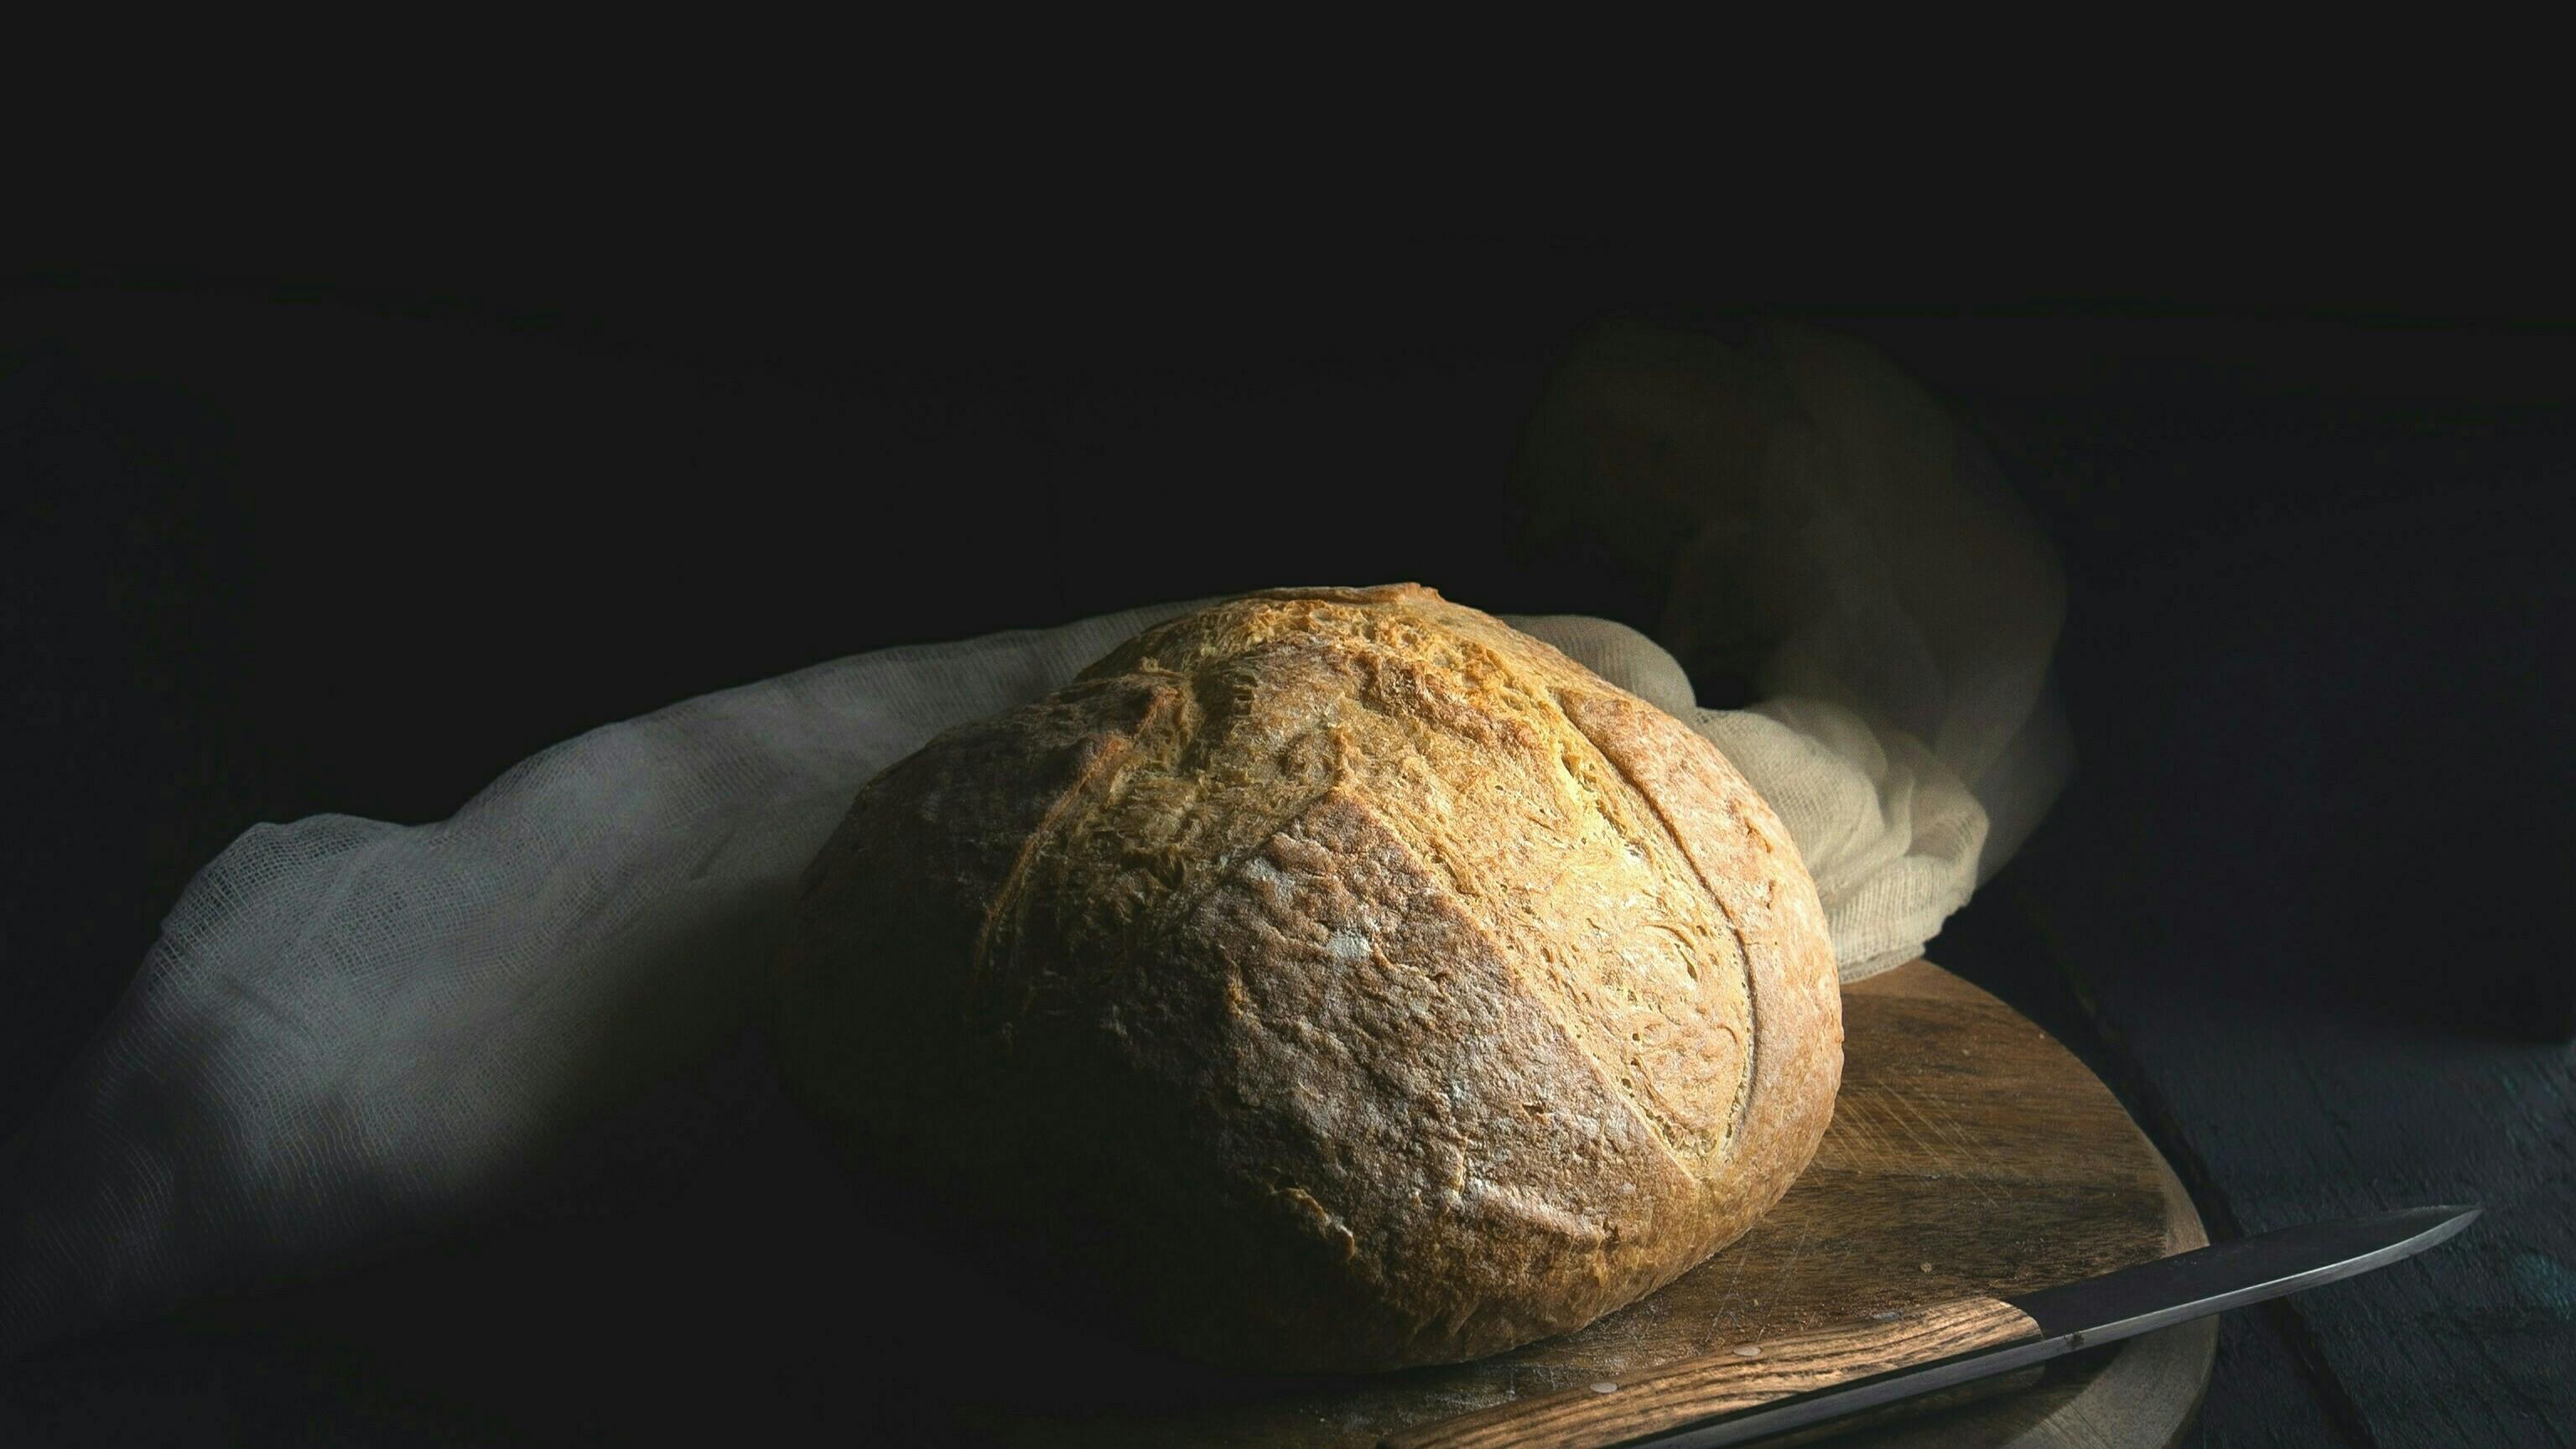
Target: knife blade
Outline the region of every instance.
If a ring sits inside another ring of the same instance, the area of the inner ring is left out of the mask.
[[[1800,1430],[1997,1375],[2009,1374],[2082,1349],[2367,1272],[2424,1251],[2459,1233],[2481,1214],[2475,1206],[2445,1205],[2295,1227],[2181,1253],[2087,1279],[2006,1297],[1963,1299],[1887,1314],[1849,1326],[1741,1344],[1635,1378],[1506,1404],[1388,1435],[1385,1449],[1711,1449]]]

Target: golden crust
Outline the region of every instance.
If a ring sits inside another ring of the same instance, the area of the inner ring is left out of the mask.
[[[1841,1064],[1840,1000],[1821,905],[1778,818],[1708,741],[1538,641],[1416,585],[1251,594],[1145,631],[1041,703],[950,731],[869,783],[807,877],[779,979],[778,1045],[798,1095],[840,1128],[1059,1257],[1076,1257],[1158,1339],[1233,1365],[1351,1372],[1465,1359],[1573,1329],[1664,1284],[1743,1233],[1810,1161],[1830,1115]]]

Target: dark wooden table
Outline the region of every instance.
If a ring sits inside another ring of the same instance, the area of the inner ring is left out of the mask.
[[[636,274],[555,308],[320,290],[11,296],[0,307],[0,644],[10,699],[0,983],[0,1131],[19,1121],[121,988],[187,876],[247,825],[329,809],[406,821],[440,818],[513,760],[591,724],[842,653],[1281,581],[1418,576],[1471,603],[1635,615],[1643,585],[1609,572],[1523,577],[1493,491],[1545,368],[1596,302],[1582,277],[1556,288],[1424,268],[1418,288],[1205,309],[1098,288],[1052,311],[931,293],[910,318],[757,279],[673,299]],[[2576,1429],[2576,1125],[2571,1118],[2563,901],[2571,871],[2566,470],[2576,455],[2576,343],[2565,331],[2278,320],[2035,322],[1852,320],[1978,425],[2065,553],[2073,598],[2061,677],[2083,762],[2055,815],[1931,950],[2057,1034],[2112,1086],[2181,1173],[2214,1236],[2438,1199],[2484,1202],[2491,1217],[2437,1257],[2228,1318],[2195,1443],[2368,1445],[2567,1444]],[[434,1256],[312,1300],[188,1316],[0,1370],[0,1443],[443,1442],[581,1429],[559,1381],[509,1362],[430,1380],[392,1368],[434,1337],[397,1326],[532,1315],[577,1344],[581,1321],[512,1297],[517,1264],[568,1261],[606,1314],[632,1290],[619,1266],[691,1207],[660,1205],[482,1264]],[[1241,495],[1299,500],[1219,539],[1195,508],[1216,478]],[[893,529],[942,584],[851,557]]]
[[[2576,339],[2527,334],[2416,334],[2205,324],[2033,327],[2029,353],[1983,352],[1938,325],[1888,326],[1881,335],[1979,414],[2067,552],[2074,606],[2060,673],[2083,762],[2054,816],[1933,949],[2078,1045],[2183,1173],[2215,1237],[2419,1202],[2478,1201],[2490,1214],[2451,1254],[2228,1317],[2202,1427],[2208,1443],[2567,1444],[2576,1434],[2576,1159],[2569,1011],[2576,975],[2554,919],[2576,851],[2576,757],[2553,742],[2572,698],[2564,670],[2576,588],[2546,552],[2568,510],[2539,483],[2576,457]],[[2055,355],[2066,374],[2045,383],[2020,369]],[[2163,526],[2120,526],[2133,509]]]

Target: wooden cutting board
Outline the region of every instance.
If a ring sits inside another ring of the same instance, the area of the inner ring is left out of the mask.
[[[1660,1292],[1575,1334],[1467,1365],[1366,1377],[1277,1379],[1222,1375],[1042,1339],[1045,1373],[999,1372],[944,1404],[924,1403],[923,1425],[1008,1444],[1364,1446],[1391,1430],[1502,1402],[1636,1374],[1745,1341],[1943,1298],[2037,1288],[2205,1244],[2204,1228],[2171,1173],[2110,1092],[2058,1043],[1999,1001],[1929,962],[1917,961],[1846,989],[1846,1069],[1833,1123],[1816,1159],[1785,1200],[1743,1239]],[[2216,1343],[2216,1320],[2205,1319],[2061,1362],[2040,1383],[1997,1398],[1839,1439],[1852,1447],[1993,1445],[2160,1449],[2178,1439],[2205,1388]],[[1032,1360],[997,1341],[995,1363]]]

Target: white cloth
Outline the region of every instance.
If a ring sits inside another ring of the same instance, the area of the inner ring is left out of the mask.
[[[741,1040],[796,879],[867,778],[947,726],[1039,697],[1140,628],[1197,606],[1178,602],[1035,631],[866,654],[689,701],[582,735],[523,761],[447,821],[411,828],[333,814],[249,830],[195,877],[97,1040],[27,1129],[0,1151],[0,1354],[166,1304],[204,1288],[308,1271],[406,1232],[460,1221],[508,1197],[620,1103]],[[1964,784],[2011,755],[1934,728],[1931,744],[1870,718],[1870,692],[1826,689],[1837,650],[1872,647],[1866,632],[1811,631],[1780,663],[1780,678],[1814,688],[1743,713],[1700,709],[1675,658],[1639,632],[1603,620],[1559,617],[1513,621],[1704,732],[1777,807],[1818,880],[1847,980],[1911,957],[1972,888],[1988,817]],[[1825,447],[1796,464],[1811,481],[1877,457],[1828,424]],[[2016,675],[1958,705],[2008,718],[2035,676]]]
[[[1910,960],[2038,824],[2071,771],[2074,756],[2048,678],[2065,613],[2065,584],[2052,548],[2009,493],[1982,443],[1876,351],[1838,334],[1787,322],[1754,327],[1743,341],[1622,322],[1592,331],[1555,372],[1525,435],[1517,487],[1533,530],[1582,539],[1586,553],[1646,578],[1665,603],[1654,635],[1698,678],[1743,678],[1759,703],[1745,713],[1696,720],[1783,813],[1821,887],[1846,982]]]

